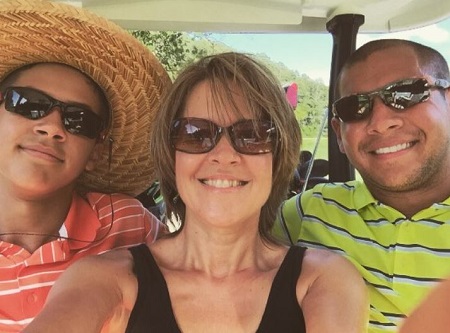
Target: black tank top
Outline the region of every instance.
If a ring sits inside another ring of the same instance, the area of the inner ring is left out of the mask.
[[[138,295],[127,326],[126,333],[181,333],[174,316],[166,283],[164,278],[147,246],[143,244],[130,249],[134,259],[134,271],[138,281]],[[296,297],[296,284],[301,271],[301,266],[305,248],[296,246],[292,246],[288,251],[273,281],[264,313],[258,329],[256,333],[302,333],[306,332],[303,314]]]

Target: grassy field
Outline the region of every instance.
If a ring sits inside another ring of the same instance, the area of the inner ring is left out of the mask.
[[[328,161],[328,140],[326,137],[322,137],[320,140],[317,152],[315,158],[323,159],[327,159]],[[301,149],[302,150],[308,150],[312,153],[314,149],[316,142],[316,137],[312,138],[307,138],[303,137],[303,143]]]

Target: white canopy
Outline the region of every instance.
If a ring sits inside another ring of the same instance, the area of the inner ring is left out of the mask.
[[[444,0],[328,0],[77,0],[62,0],[75,5],[81,6],[112,20],[127,29],[151,30],[194,31],[225,32],[326,32],[326,22],[337,14],[363,14],[366,22],[360,27],[359,32],[390,32],[414,28],[434,23],[450,16],[450,0]]]

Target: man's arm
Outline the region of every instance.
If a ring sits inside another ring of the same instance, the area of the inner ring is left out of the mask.
[[[425,299],[412,313],[404,322],[400,329],[399,333],[419,333],[423,332],[432,333],[444,333],[450,331],[450,318],[449,314],[450,302],[450,280],[446,280],[435,287]]]

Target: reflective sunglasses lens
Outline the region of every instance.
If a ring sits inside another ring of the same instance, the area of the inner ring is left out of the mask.
[[[334,104],[334,109],[336,116],[344,122],[348,122],[357,121],[365,118],[370,112],[371,106],[370,98],[368,95],[361,94],[357,95],[352,95],[344,97],[338,100]]]
[[[348,122],[357,121],[365,118],[370,112],[372,108],[372,99],[377,95],[379,95],[384,103],[385,104],[399,110],[406,109],[415,105],[428,99],[430,95],[430,88],[426,80],[422,78],[418,79],[410,79],[399,81],[388,86],[379,91],[375,91],[367,94],[351,95],[340,99],[334,103],[334,113],[344,122]]]
[[[246,120],[235,123],[232,127],[232,132],[231,134],[235,149],[240,153],[245,154],[262,154],[272,152],[274,148],[274,144],[276,140],[276,131],[274,126],[271,122],[263,121],[255,122],[251,120]]]
[[[20,115],[29,119],[38,119],[46,116],[48,111],[51,106],[52,102],[44,95],[36,91],[28,89],[21,89],[17,88],[7,90],[5,96],[5,109],[10,112]]]
[[[63,119],[64,125],[67,131],[72,134],[78,135],[82,135],[92,139],[98,138],[103,129],[103,120],[96,114],[92,112],[76,106],[67,106],[65,112],[63,112]]]
[[[6,90],[5,99],[5,109],[10,112],[20,115],[29,119],[35,120],[47,116],[50,109],[54,106],[58,105],[62,110],[62,118],[65,129],[71,134],[80,135],[93,139],[98,137],[103,129],[103,121],[101,117],[91,111],[75,105],[70,105],[54,100],[42,93],[31,88],[18,87],[16,88],[10,88]]]
[[[388,105],[400,110],[408,108],[413,106],[428,99],[430,95],[430,91],[425,79],[414,79],[410,80],[405,80],[394,84],[386,88],[381,94],[383,101]]]
[[[177,150],[188,153],[194,154],[205,153],[211,150],[215,145],[215,141],[218,129],[213,123],[205,119],[191,119],[182,118],[174,121],[171,131],[171,142],[173,147]]]

